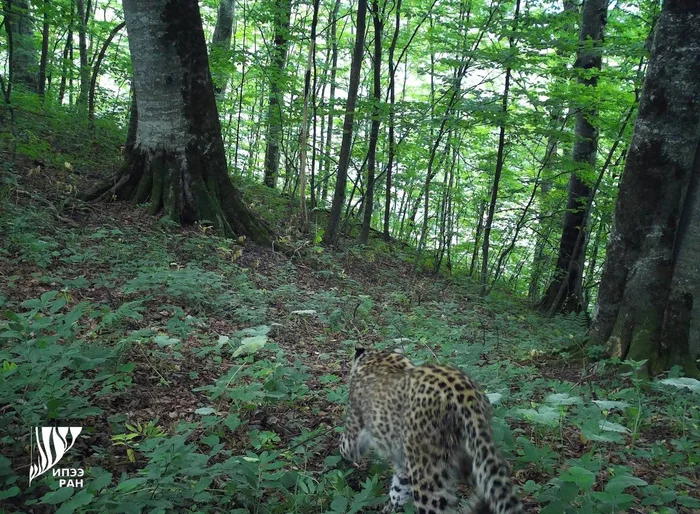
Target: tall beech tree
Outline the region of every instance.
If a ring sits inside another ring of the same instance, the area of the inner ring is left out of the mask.
[[[554,277],[548,287],[539,305],[542,310],[549,313],[564,312],[580,312],[583,304],[582,289],[586,241],[586,205],[592,192],[590,181],[585,177],[586,173],[595,168],[598,142],[598,132],[595,125],[597,114],[596,108],[590,99],[585,99],[585,105],[579,106],[576,118],[575,137],[573,152],[574,170],[570,177],[567,203]],[[577,56],[575,67],[579,75],[578,84],[590,89],[597,88],[598,76],[602,66],[602,52],[601,47],[604,29],[606,24],[608,0],[585,0],[582,10],[582,18]]]
[[[700,108],[700,3],[680,0],[665,0],[657,26],[647,74],[639,106],[639,112],[621,184],[614,217],[614,227],[609,241],[591,336],[592,344],[606,344],[612,356],[636,360],[648,359],[647,372],[655,373],[679,363],[687,374],[700,378],[700,372],[693,360],[690,349],[699,336],[700,318]]]
[[[125,163],[113,180],[99,185],[87,194],[87,199],[131,199],[137,203],[150,202],[150,213],[161,212],[179,223],[208,222],[225,235],[246,235],[261,243],[270,243],[270,232],[267,226],[249,211],[228,176],[224,149],[199,8],[196,0],[124,0],[123,5],[133,67],[137,111],[134,143],[128,146]]]

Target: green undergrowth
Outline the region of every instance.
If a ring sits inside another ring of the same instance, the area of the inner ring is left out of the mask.
[[[583,318],[542,319],[519,300],[497,290],[484,300],[468,279],[412,275],[399,250],[378,241],[332,253],[320,247],[316,239],[293,240],[299,250],[291,258],[192,229],[183,230],[145,215],[142,208],[114,205],[92,211],[73,226],[32,198],[12,196],[16,183],[6,173],[0,227],[0,375],[0,504],[5,512],[253,512],[262,514],[374,512],[382,507],[387,489],[387,467],[376,459],[355,470],[340,460],[336,444],[347,394],[344,378],[355,345],[403,349],[417,363],[438,360],[459,366],[483,384],[495,407],[495,438],[512,465],[525,502],[543,513],[698,512],[697,480],[700,463],[700,387],[677,370],[651,384],[643,384],[614,361],[599,361],[592,367],[573,357],[585,341]],[[85,469],[84,487],[61,487],[49,471],[28,485],[31,426],[83,426],[83,432],[60,466]],[[286,211],[283,199],[267,216]],[[245,193],[257,195],[253,185]]]
[[[56,106],[51,101],[43,105],[39,96],[14,90],[13,94],[12,113],[4,103],[0,108],[0,120],[3,126],[0,130],[0,151],[3,155],[3,161],[10,162],[20,159],[40,167],[42,180],[56,180],[55,171],[82,173],[108,173],[121,158],[120,149],[124,142],[124,112],[105,113],[90,123],[72,110]],[[71,184],[76,188],[80,184]]]

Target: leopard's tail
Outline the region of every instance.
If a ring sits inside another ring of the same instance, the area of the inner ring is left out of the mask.
[[[490,428],[485,424],[481,426],[467,426],[468,441],[467,450],[471,459],[472,469],[472,478],[475,483],[477,495],[487,503],[494,514],[524,514],[524,507],[515,492],[511,477],[510,468],[493,443]]]

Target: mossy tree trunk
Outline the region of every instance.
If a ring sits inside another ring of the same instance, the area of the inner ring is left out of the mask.
[[[606,344],[612,355],[625,359],[648,360],[646,371],[652,374],[677,364],[690,376],[700,377],[691,350],[697,343],[700,313],[700,160],[698,139],[700,134],[700,71],[697,60],[700,53],[700,3],[677,0],[665,0],[657,27],[633,138],[621,184],[591,335],[592,344]]]
[[[182,224],[196,222],[212,224],[223,235],[244,235],[266,245],[271,239],[269,228],[246,207],[227,174],[227,166],[199,8],[196,0],[123,0],[124,11],[134,72],[136,112],[132,112],[130,135],[136,139],[127,144],[125,164],[113,180],[96,187],[86,195],[88,199],[119,200],[132,200],[137,203],[150,202],[150,213],[161,213]]]

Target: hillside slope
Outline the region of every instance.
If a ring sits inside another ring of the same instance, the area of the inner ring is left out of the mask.
[[[65,154],[52,149],[51,159],[4,149],[0,253],[0,399],[0,504],[6,512],[238,512],[277,513],[374,512],[385,501],[387,467],[374,459],[356,471],[339,459],[336,442],[346,396],[344,378],[355,343],[384,349],[400,346],[416,361],[438,360],[459,366],[482,383],[495,405],[496,439],[512,464],[526,504],[532,512],[699,512],[700,418],[698,391],[657,382],[646,389],[609,360],[588,367],[565,352],[584,342],[583,321],[576,318],[542,319],[518,299],[497,291],[484,300],[467,278],[414,274],[410,248],[373,241],[364,248],[348,243],[333,253],[294,233],[286,199],[249,184],[248,201],[286,231],[293,250],[291,256],[243,242],[220,239],[197,227],[183,229],[150,217],[143,208],[124,204],[86,205],[74,200],[75,191],[110,162],[92,166],[89,158],[72,155],[69,146]],[[60,465],[85,469],[84,488],[65,488],[49,473],[27,485],[30,426],[83,426],[83,432]],[[117,163],[118,149],[103,150]]]

